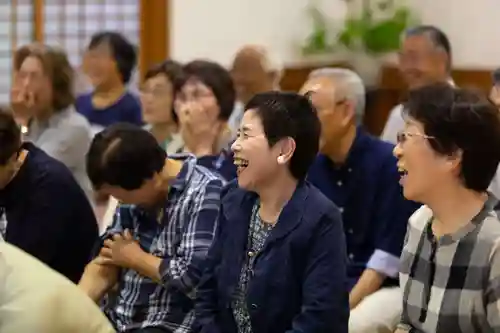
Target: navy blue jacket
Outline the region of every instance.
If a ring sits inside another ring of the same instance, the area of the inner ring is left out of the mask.
[[[247,303],[254,333],[282,333],[286,332],[317,333],[347,333],[349,315],[345,243],[340,214],[338,208],[317,189],[305,181],[298,185],[290,201],[283,210],[276,225],[255,261],[254,274],[247,291]],[[236,333],[237,330],[231,306],[232,299],[245,258],[249,225],[253,206],[257,198],[256,194],[238,188],[234,181],[228,187],[222,199],[217,236],[209,253],[208,265],[197,293],[196,312],[197,317],[196,330],[205,333]]]

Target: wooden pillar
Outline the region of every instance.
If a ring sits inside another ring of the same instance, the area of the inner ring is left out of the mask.
[[[140,34],[139,57],[139,68],[141,80],[148,68],[154,64],[166,60],[169,55],[169,7],[170,0],[140,0]]]
[[[45,34],[44,31],[44,0],[32,0],[33,2],[33,40],[40,43],[43,43]]]

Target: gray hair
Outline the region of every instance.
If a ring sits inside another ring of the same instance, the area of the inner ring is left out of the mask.
[[[355,110],[356,124],[362,124],[365,112],[366,94],[364,83],[360,76],[351,70],[343,68],[321,68],[311,72],[309,75],[309,79],[320,77],[328,78],[340,84],[345,93],[345,98],[354,103]]]

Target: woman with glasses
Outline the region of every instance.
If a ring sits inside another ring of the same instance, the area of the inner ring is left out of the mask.
[[[403,312],[397,332],[448,333],[500,332],[500,222],[493,210],[496,200],[487,190],[500,162],[500,115],[495,106],[483,97],[467,90],[453,88],[446,84],[437,84],[411,91],[405,110],[405,129],[398,134],[398,143],[394,150],[401,176],[400,182],[405,198],[425,204],[410,219],[401,261],[400,283],[403,294]]]

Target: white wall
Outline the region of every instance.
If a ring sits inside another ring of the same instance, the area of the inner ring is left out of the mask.
[[[234,53],[243,44],[258,43],[271,47],[286,64],[296,63],[300,58],[297,45],[306,35],[310,27],[305,8],[309,0],[171,0],[171,56],[181,61],[190,60],[197,57],[211,58],[226,65],[230,63]],[[491,68],[500,66],[500,8],[498,0],[410,0],[412,4],[421,14],[423,22],[440,26],[449,36],[453,45],[455,67],[468,68]],[[316,0],[332,18],[342,18],[345,13],[345,0]]]
[[[420,10],[424,23],[428,23],[436,25],[448,34],[452,44],[455,67],[464,68],[483,68],[488,69],[500,67],[500,2],[497,0],[476,0],[472,1],[452,0],[414,0]]]
[[[295,62],[299,57],[298,46],[309,29],[309,24],[306,9],[309,0],[172,0],[170,9],[171,21],[171,56],[180,61],[185,61],[200,57],[210,58],[226,65],[230,63],[236,50],[245,44],[255,43],[270,47],[284,63]],[[344,0],[316,0],[333,17],[343,17],[345,10]]]

